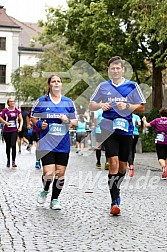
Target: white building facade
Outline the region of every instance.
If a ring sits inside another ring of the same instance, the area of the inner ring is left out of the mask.
[[[37,36],[40,29],[36,24],[28,23],[24,23],[17,20],[11,17],[6,14],[6,9],[2,6],[0,6],[0,110],[6,106],[6,101],[10,95],[14,95],[15,91],[11,83],[11,74],[18,68],[24,65],[35,65],[38,60],[38,54],[42,52],[42,47],[38,45],[32,48],[30,45],[32,38],[33,37]]]

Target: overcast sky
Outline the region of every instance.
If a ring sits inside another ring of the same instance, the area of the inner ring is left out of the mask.
[[[7,15],[11,16],[15,18],[20,21],[27,22],[36,22],[40,19],[45,19],[45,10],[47,6],[51,6],[56,7],[60,5],[61,6],[63,6],[63,8],[67,8],[66,0],[0,0],[0,5],[4,6],[5,9],[6,7],[6,11]]]

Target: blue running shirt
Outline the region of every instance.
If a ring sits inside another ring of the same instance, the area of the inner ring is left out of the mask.
[[[118,85],[114,85],[111,80],[106,81],[99,84],[92,96],[90,100],[90,102],[94,102],[99,103],[99,102],[106,103],[110,103],[112,108],[111,109],[107,111],[103,111],[102,115],[104,119],[102,120],[101,125],[100,123],[101,128],[106,128],[108,131],[109,127],[112,132],[113,130],[113,123],[112,123],[114,119],[119,118],[123,121],[118,123],[124,123],[124,119],[128,121],[128,126],[127,131],[126,131],[119,129],[115,129],[115,133],[126,135],[132,135],[133,133],[132,112],[128,110],[119,110],[116,105],[117,102],[123,102],[133,104],[137,104],[146,103],[146,101],[142,92],[138,84],[132,81],[128,80],[125,79],[124,82]]]
[[[41,129],[40,131],[39,150],[44,150],[56,152],[62,152],[69,153],[70,151],[70,142],[69,125],[67,124],[62,123],[61,119],[59,118],[61,114],[65,114],[69,119],[77,119],[75,106],[72,100],[64,96],[61,96],[60,102],[56,103],[52,100],[50,96],[48,96],[46,101],[46,96],[41,96],[43,97],[38,98],[33,107],[31,115],[32,117],[37,118],[44,120],[48,123],[48,127],[44,130]]]
[[[101,132],[100,123],[103,117],[102,116],[103,111],[104,110],[100,109],[94,112],[94,116],[97,120],[97,124],[95,129],[95,133],[101,134]]]
[[[86,132],[86,122],[82,122],[78,120],[78,124],[76,129],[76,133],[82,132]]]
[[[133,126],[134,126],[133,135],[139,135],[138,123],[142,121],[141,120],[139,116],[135,114],[132,114],[132,118]]]

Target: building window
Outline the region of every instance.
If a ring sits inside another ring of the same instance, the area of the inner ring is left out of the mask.
[[[4,37],[0,37],[0,50],[6,50],[6,38]]]
[[[0,65],[0,84],[5,84],[6,82],[6,65]]]

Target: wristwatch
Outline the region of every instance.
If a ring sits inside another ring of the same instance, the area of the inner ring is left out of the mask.
[[[126,103],[126,109],[128,110],[130,108],[130,104],[128,103]]]

